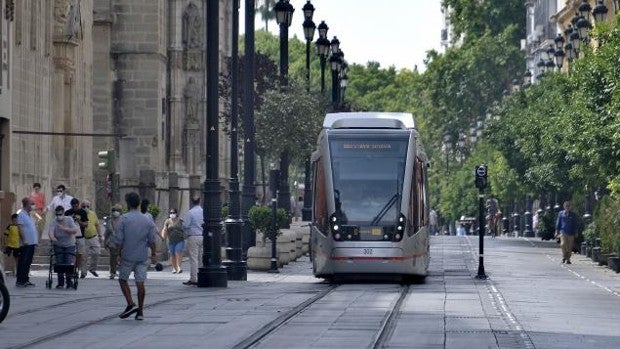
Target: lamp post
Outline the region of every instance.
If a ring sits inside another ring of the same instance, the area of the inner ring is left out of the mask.
[[[276,20],[280,27],[280,85],[281,89],[288,86],[288,28],[292,21],[292,16],[294,9],[288,0],[279,0],[274,7],[276,15]],[[290,162],[288,150],[282,152],[280,159],[280,167],[281,175],[278,196],[278,206],[285,209],[287,213],[291,213],[290,198],[290,192],[288,180],[288,171]]]
[[[340,55],[340,50],[339,48],[340,42],[335,35],[330,43],[331,49],[331,55],[329,59],[331,68],[332,76],[332,106],[334,111],[337,110],[338,100],[338,94],[339,90],[338,77],[341,62]]]
[[[256,188],[254,183],[255,179],[254,124],[254,91],[255,51],[254,23],[255,13],[255,0],[245,0],[245,35],[244,39],[245,51],[245,66],[243,84],[244,96],[243,103],[244,147],[244,179],[242,195],[242,206],[241,217],[245,223],[242,227],[243,233],[243,240],[242,247],[244,256],[247,255],[248,248],[255,245],[255,235],[248,221],[248,213],[251,207],[255,204]]]
[[[323,94],[325,90],[325,71],[326,61],[329,51],[330,46],[330,42],[326,36],[329,28],[323,20],[318,27],[319,37],[316,42],[317,49],[320,60],[321,72],[321,94]]]
[[[202,266],[198,272],[197,287],[227,287],[227,268],[221,265],[220,239],[222,226],[221,221],[221,211],[220,188],[218,164],[219,157],[218,150],[219,127],[218,118],[219,99],[218,95],[219,67],[219,0],[208,0],[206,4],[207,49],[206,56],[207,97],[206,120],[207,139],[206,156],[206,177],[203,187],[203,209],[204,213]]]
[[[344,107],[345,95],[346,89],[348,85],[348,63],[344,58],[344,54],[341,50],[341,64],[339,77],[340,81],[339,86],[340,90],[339,92],[340,102],[343,107]]]
[[[242,232],[243,220],[241,220],[238,169],[238,59],[239,9],[239,0],[232,0],[233,11],[232,14],[232,42],[231,53],[232,57],[231,68],[231,136],[230,150],[231,154],[229,192],[230,216],[225,222],[227,230],[228,241],[229,245],[226,250],[226,255],[228,260],[221,263],[226,266],[229,280],[247,280],[247,263],[243,261],[242,254]]]
[[[307,91],[310,92],[310,46],[313,39],[316,27],[312,19],[314,11],[315,10],[310,1],[307,1],[306,5],[302,8],[305,19],[303,23],[304,33],[306,40],[306,75]],[[312,213],[311,206],[312,195],[310,187],[311,187],[311,181],[310,177],[311,167],[309,155],[304,164],[305,175],[304,180],[304,205],[301,211],[302,215],[302,221],[310,221]]]
[[[316,27],[315,23],[312,20],[313,14],[315,9],[309,0],[302,9],[303,10],[304,18],[303,26],[305,39],[306,39],[306,75],[307,91],[311,90],[310,89],[310,46],[313,39]]]
[[[604,5],[603,0],[598,0],[596,5],[592,11],[595,20],[595,24],[601,23],[605,21],[608,10],[608,8]]]
[[[565,55],[565,53],[563,49],[565,41],[564,36],[563,38],[562,34],[558,33],[557,37],[554,39],[555,47],[555,54],[554,52],[556,66],[560,69],[562,68]]]

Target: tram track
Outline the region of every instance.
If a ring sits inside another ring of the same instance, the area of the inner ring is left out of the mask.
[[[404,285],[401,289],[400,294],[398,298],[390,310],[386,315],[381,325],[379,330],[368,347],[368,348],[377,349],[386,347],[393,333],[396,326],[399,315],[400,315],[402,306],[406,298],[409,293],[410,285]]]
[[[270,322],[266,324],[253,334],[242,341],[234,345],[232,349],[246,349],[251,348],[282,326],[287,322],[307,309],[313,304],[324,298],[338,287],[340,285],[331,285],[331,286],[321,291],[314,296],[295,307],[289,311]]]

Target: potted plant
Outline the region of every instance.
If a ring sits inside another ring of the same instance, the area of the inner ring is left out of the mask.
[[[272,208],[265,206],[254,206],[249,209],[248,216],[249,222],[253,230],[257,233],[262,234],[262,241],[264,244],[266,239],[272,230],[273,223],[272,216]],[[283,227],[286,225],[288,218],[285,209],[277,209],[277,228],[279,233],[279,227]]]
[[[607,260],[608,267],[617,272],[620,270],[620,242],[620,231],[618,227],[620,223],[620,218],[617,213],[620,209],[620,201],[609,196],[605,196],[600,202],[595,213],[595,220],[601,243],[601,247],[603,251],[615,252],[617,255],[608,255]]]

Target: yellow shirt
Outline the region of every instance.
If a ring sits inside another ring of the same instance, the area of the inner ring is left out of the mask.
[[[84,231],[84,237],[88,239],[94,237],[98,234],[98,230],[99,224],[98,218],[95,212],[91,210],[90,209],[87,213],[88,219],[88,223]]]
[[[5,234],[6,238],[6,246],[12,248],[19,248],[20,246],[20,234],[18,225],[13,224],[9,224],[11,225],[8,225],[4,234]]]

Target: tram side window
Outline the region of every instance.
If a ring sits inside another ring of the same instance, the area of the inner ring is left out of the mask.
[[[409,227],[408,232],[409,236],[410,236],[416,233],[418,229],[417,220],[417,210],[418,212],[417,206],[418,202],[417,197],[417,189],[416,180],[417,174],[415,168],[415,164],[412,178],[411,183],[412,183],[410,191],[409,202],[409,210],[408,215],[409,219],[408,221]]]
[[[314,197],[314,211],[313,224],[325,235],[327,231],[327,223],[328,219],[327,214],[327,199],[324,167],[320,158],[314,165],[314,191],[313,189]]]
[[[418,228],[427,224],[426,209],[426,202],[425,197],[426,193],[424,185],[424,163],[420,159],[416,158],[416,173],[417,190],[418,206],[417,204],[419,218],[418,223]]]

